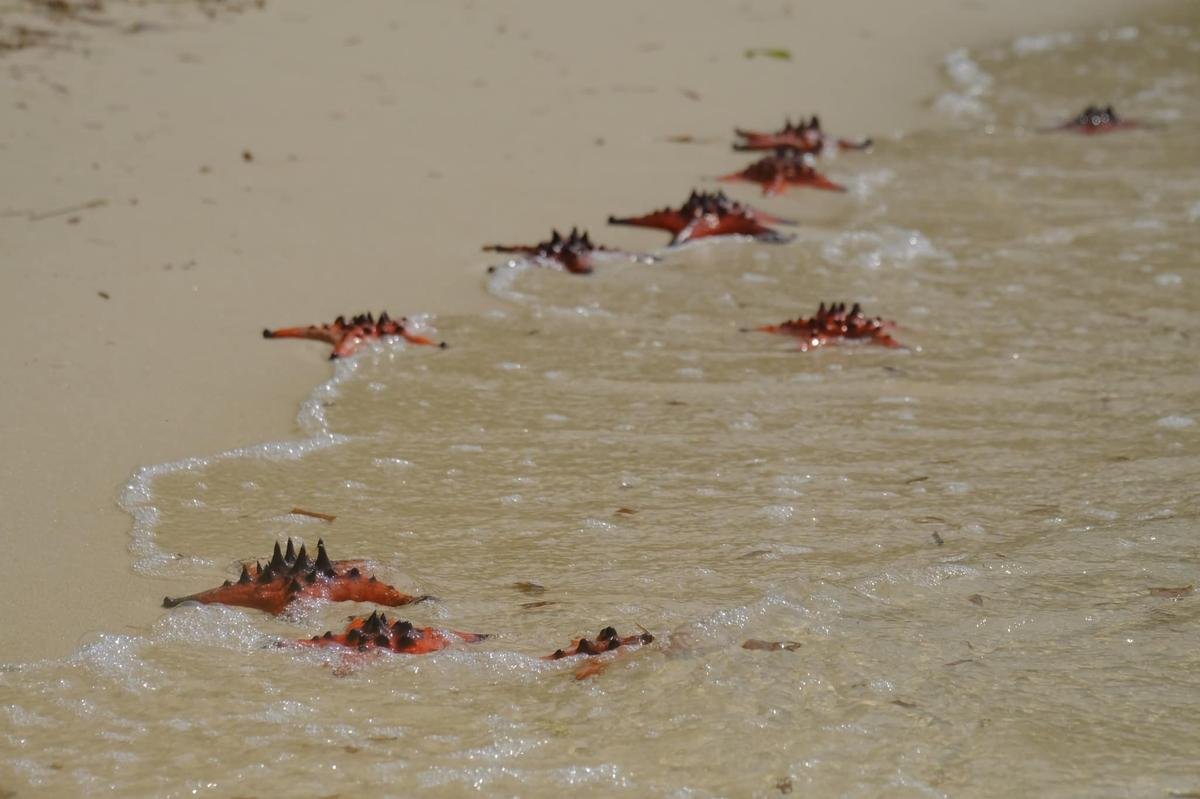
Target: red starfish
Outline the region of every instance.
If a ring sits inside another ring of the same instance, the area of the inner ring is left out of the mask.
[[[212,603],[254,608],[278,615],[292,602],[302,599],[320,599],[337,602],[344,601],[369,602],[389,606],[398,606],[433,598],[405,594],[365,573],[364,561],[330,561],[322,540],[317,541],[318,553],[316,561],[310,561],[305,547],[301,546],[298,553],[289,537],[284,554],[277,542],[271,559],[266,566],[244,564],[237,582],[227,580],[219,587],[179,598],[164,597],[163,607],[173,607],[185,602]]]
[[[1090,135],[1094,134],[1110,132],[1121,129],[1128,129],[1146,127],[1145,124],[1130,120],[1123,120],[1116,115],[1111,104],[1103,109],[1095,106],[1089,106],[1076,117],[1062,124],[1043,131],[1072,131]]]
[[[814,188],[841,192],[846,191],[845,187],[830,180],[820,173],[808,162],[803,154],[781,148],[773,155],[762,158],[739,172],[733,173],[719,177],[720,181],[744,181],[762,184],[764,196],[782,193],[792,186],[810,186]]]
[[[373,612],[370,616],[353,618],[342,634],[330,632],[295,642],[300,645],[327,647],[346,647],[362,652],[387,650],[392,652],[417,655],[431,653],[451,646],[455,639],[473,643],[487,639],[488,635],[439,630],[433,627],[417,628],[407,621],[397,620],[391,624],[383,612]]]
[[[342,316],[338,316],[332,324],[323,324],[263,331],[263,338],[299,338],[320,341],[334,345],[329,359],[348,356],[355,352],[369,340],[379,339],[390,336],[400,336],[410,343],[424,345],[446,347],[445,341],[439,344],[426,337],[413,333],[407,329],[407,319],[392,320],[384,310],[376,321],[370,313],[355,316],[348,321]]]
[[[870,318],[864,315],[856,302],[848,313],[844,303],[831,304],[828,308],[822,302],[812,318],[801,317],[778,324],[758,327],[756,331],[791,335],[801,339],[799,350],[806,351],[840,339],[864,339],[887,347],[900,348],[904,346],[890,336],[889,331],[895,328],[895,322],[886,321],[879,317]]]
[[[665,208],[637,217],[619,218],[611,215],[607,221],[612,224],[647,227],[665,230],[673,235],[670,245],[677,245],[690,240],[714,236],[731,235],[749,235],[762,241],[785,242],[793,237],[783,235],[766,225],[771,224],[795,224],[794,222],[776,217],[730,199],[722,192],[697,192],[693,190],[687,201],[678,209]]]
[[[796,125],[787,119],[783,128],[773,133],[760,132],[741,129],[735,129],[735,133],[746,141],[734,145],[734,149],[740,151],[769,150],[782,147],[803,153],[818,154],[831,142],[822,130],[818,118],[815,114],[807,123],[802,116]],[[837,138],[836,145],[841,150],[868,150],[874,143],[870,138],[858,141]]]
[[[648,632],[621,638],[613,627],[609,626],[602,629],[594,640],[590,641],[585,637],[575,639],[567,649],[559,649],[541,659],[547,660],[556,660],[581,655],[591,658],[624,647],[633,648],[653,642],[654,636]],[[599,673],[607,666],[607,662],[588,661],[578,667],[575,673],[575,679],[581,680]]]
[[[557,230],[553,230],[551,239],[534,245],[486,245],[482,249],[489,252],[511,253],[523,255],[534,261],[560,267],[573,274],[590,274],[593,270],[593,253],[606,253],[619,256],[638,257],[628,253],[593,244],[586,231],[580,234],[576,228],[572,228],[570,234],[564,238]]]

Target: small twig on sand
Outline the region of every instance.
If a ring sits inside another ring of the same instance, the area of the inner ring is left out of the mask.
[[[291,514],[306,516],[332,523],[336,518],[337,516],[308,510],[297,507],[292,507]]]
[[[85,203],[72,206],[44,212],[27,212],[27,217],[29,221],[38,221],[101,207],[108,205],[108,199],[96,199]]]

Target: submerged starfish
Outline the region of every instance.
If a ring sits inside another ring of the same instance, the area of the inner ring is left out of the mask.
[[[333,323],[263,331],[263,338],[299,338],[320,341],[331,344],[333,348],[330,359],[348,356],[354,353],[368,341],[397,335],[414,344],[446,347],[445,342],[438,343],[426,337],[411,332],[407,327],[407,319],[394,320],[383,310],[377,321],[371,313],[354,316],[350,321],[339,315]]]
[[[602,629],[594,640],[589,641],[586,637],[575,639],[567,649],[559,649],[549,655],[544,656],[543,660],[555,660],[582,655],[590,658],[623,648],[632,649],[654,641],[654,636],[648,632],[622,638],[613,627],[609,626]],[[578,667],[575,673],[575,679],[581,680],[599,673],[607,666],[607,662],[588,661]]]
[[[292,602],[302,599],[367,602],[388,606],[397,606],[427,600],[433,597],[408,595],[366,573],[364,561],[330,561],[322,540],[318,540],[318,557],[311,562],[304,545],[297,552],[290,537],[284,553],[276,542],[271,560],[265,566],[244,564],[238,581],[226,580],[222,586],[179,598],[164,597],[163,607],[174,607],[185,602],[231,605],[254,608],[278,615]]]
[[[798,123],[793,124],[788,118],[783,128],[773,133],[735,129],[735,133],[746,141],[734,144],[734,149],[740,151],[768,150],[782,148],[809,154],[819,154],[831,144],[831,139],[822,131],[818,117],[814,114],[808,122],[802,116]],[[840,149],[845,150],[867,150],[874,144],[870,138],[857,141],[841,139],[832,142]]]
[[[1076,117],[1055,127],[1045,130],[1052,131],[1072,131],[1087,134],[1093,134],[1109,132],[1121,129],[1128,129],[1145,127],[1145,123],[1119,118],[1111,105],[1104,108],[1089,105]]]
[[[550,239],[534,245],[485,245],[482,251],[517,254],[522,255],[535,262],[558,267],[574,274],[589,274],[593,271],[595,254],[606,254],[613,257],[626,257],[638,260],[649,260],[649,256],[637,255],[593,244],[585,230],[581,235],[574,226],[565,238],[555,228]],[[495,271],[493,266],[489,271]]]
[[[678,209],[664,208],[641,216],[620,218],[611,215],[607,221],[611,224],[657,228],[673,234],[670,245],[677,245],[690,240],[714,236],[731,235],[745,235],[769,242],[784,242],[792,239],[767,226],[771,224],[791,225],[796,223],[760,211],[731,199],[721,191],[713,193],[693,191],[685,203]]]
[[[764,196],[784,193],[789,187],[800,186],[808,186],[819,189],[842,192],[846,191],[845,187],[830,180],[816,170],[809,162],[804,154],[780,148],[773,155],[762,158],[741,171],[718,177],[722,181],[743,181],[756,183],[762,186]]]
[[[804,351],[838,340],[865,340],[888,347],[899,348],[904,347],[888,333],[896,327],[894,322],[886,321],[879,317],[867,317],[856,302],[848,312],[844,303],[831,304],[828,308],[822,302],[815,315],[809,318],[800,317],[777,325],[768,325],[755,328],[756,331],[790,335],[801,339],[799,350]]]
[[[473,643],[487,639],[487,635],[437,629],[432,627],[416,628],[409,621],[398,620],[390,624],[384,612],[373,612],[370,616],[354,618],[340,635],[330,632],[295,642],[300,645],[327,647],[345,647],[362,652],[381,650],[407,654],[426,654],[449,647],[456,640]]]

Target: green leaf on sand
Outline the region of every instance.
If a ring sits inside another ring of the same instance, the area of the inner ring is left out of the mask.
[[[744,51],[745,58],[752,59],[761,56],[781,60],[790,61],[792,57],[791,51],[784,48],[749,48]]]

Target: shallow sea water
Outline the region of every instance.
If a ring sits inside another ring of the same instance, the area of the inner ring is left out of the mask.
[[[1196,585],[1200,498],[1200,264],[1200,40],[1187,28],[1149,27],[1025,38],[1000,49],[948,56],[949,91],[934,104],[954,129],[880,141],[872,154],[839,157],[828,170],[854,187],[838,225],[802,228],[789,246],[720,241],[668,252],[660,264],[611,263],[587,279],[538,269],[502,269],[489,282],[510,309],[484,317],[435,320],[448,351],[382,345],[338,367],[301,412],[312,439],[142,470],[122,498],[135,520],[131,559],[150,601],[215,585],[283,537],[328,541],[333,557],[368,557],[400,588],[441,598],[397,611],[414,622],[495,634],[489,641],[424,657],[392,656],[345,674],[337,654],[274,646],[339,626],[366,606],[319,606],[280,618],[216,605],[168,610],[151,631],[102,633],[70,659],[0,666],[0,795],[461,795],[472,787],[493,795],[850,796],[1168,796],[1200,791],[1200,595],[1155,597],[1150,588]],[[896,322],[907,350],[845,345],[801,354],[789,340],[739,329],[811,313],[819,301],[849,300]],[[658,639],[586,681],[540,656],[611,623],[624,635],[647,627]],[[1094,137],[1035,132],[1096,100],[1163,127]],[[745,639],[798,641],[797,651],[746,651]],[[289,514],[294,505],[338,516],[332,523]],[[545,586],[536,596],[517,590],[519,581]],[[786,215],[789,197],[763,204]]]

